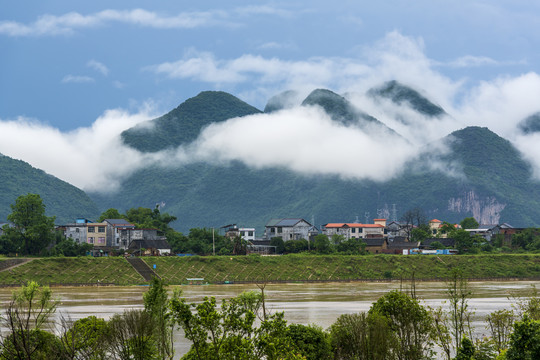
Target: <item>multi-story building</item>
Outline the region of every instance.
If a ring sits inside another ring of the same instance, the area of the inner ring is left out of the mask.
[[[264,238],[269,240],[275,237],[281,237],[284,241],[304,239],[309,240],[319,232],[312,224],[303,219],[297,218],[287,218],[283,219],[271,219],[265,226]]]
[[[344,236],[346,240],[353,238],[360,238],[364,239],[369,238],[380,238],[385,237],[385,226],[380,222],[372,224],[352,223],[329,223],[322,226],[321,229],[322,233],[331,238],[335,235],[340,235]]]

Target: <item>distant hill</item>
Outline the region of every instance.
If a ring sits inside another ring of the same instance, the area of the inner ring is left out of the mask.
[[[518,128],[525,134],[530,134],[538,132],[540,132],[540,111],[529,116],[519,123]]]
[[[396,81],[394,80],[387,82],[380,87],[374,88],[368,91],[368,95],[369,95],[376,99],[379,98],[386,98],[398,105],[405,103],[421,114],[432,117],[438,117],[446,114],[446,112],[439,106],[435,104],[415,90]]]
[[[238,162],[227,165],[215,165],[196,163],[177,168],[149,167],[134,174],[125,180],[120,191],[112,195],[90,194],[102,209],[115,207],[122,211],[134,206],[154,207],[157,202],[165,202],[165,211],[177,216],[179,220],[172,225],[183,232],[192,227],[219,227],[225,224],[236,223],[242,226],[255,226],[260,232],[269,218],[290,217],[303,217],[309,221],[313,218],[317,226],[327,222],[353,221],[358,217],[360,221],[371,221],[376,217],[392,218],[394,206],[398,219],[406,210],[421,207],[428,217],[455,222],[461,221],[464,217],[473,216],[481,223],[507,222],[515,226],[540,226],[540,204],[535,201],[540,196],[540,183],[530,180],[531,169],[511,144],[486,128],[468,127],[426,146],[427,151],[422,157],[407,164],[405,173],[384,183],[365,180],[345,180],[337,176],[306,176],[281,168],[254,169]],[[334,120],[348,124],[358,121],[358,113],[344,98],[328,90],[315,90],[302,104],[320,105]],[[163,137],[171,136],[174,140],[166,140],[170,145],[194,140],[195,127],[189,136],[181,137],[177,131],[185,126],[183,121],[191,122],[193,117],[179,117],[174,125],[164,121],[161,126]],[[234,117],[246,115],[246,109],[259,112],[247,105],[238,107],[226,116]],[[217,110],[211,115],[204,117],[204,124],[224,120],[224,115]],[[202,101],[190,108],[193,113],[213,106]],[[440,155],[434,150],[445,144],[449,152]],[[429,167],[427,157],[436,161],[437,167]],[[213,96],[206,96],[205,101],[212,101]],[[232,98],[220,93],[219,98]],[[427,112],[426,108],[420,107],[418,111]],[[183,103],[176,109],[184,109]],[[441,111],[431,111],[433,115]]]
[[[34,168],[26,162],[20,160],[16,160],[0,154],[0,222],[5,221],[11,212],[10,204],[13,204],[18,196],[33,193],[40,195],[46,207],[46,213],[49,217],[55,215],[57,224],[72,222],[78,217],[85,217],[91,219],[98,217],[100,213],[95,203],[81,190],[41,170]]]
[[[167,148],[176,147],[183,143],[187,143],[197,138],[202,128],[212,123],[223,121],[235,117],[261,113],[261,111],[228,93],[217,91],[205,91],[187,100],[171,111],[161,117],[142,123],[135,127],[124,131],[121,136],[124,143],[140,151],[147,152],[156,152]]]

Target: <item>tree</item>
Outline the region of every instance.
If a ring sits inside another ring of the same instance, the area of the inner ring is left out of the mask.
[[[327,254],[332,252],[332,246],[327,236],[323,234],[317,234],[319,235],[315,236],[313,244],[313,248],[317,253],[322,254]]]
[[[533,320],[526,316],[522,320],[515,322],[513,332],[510,336],[509,346],[506,355],[506,360],[527,360],[540,359],[540,321]]]
[[[282,238],[283,237],[272,237],[270,241],[270,245],[276,247],[276,254],[282,254],[285,250],[285,244]]]
[[[408,239],[411,239],[412,234],[412,230],[416,227],[418,227],[423,224],[426,224],[427,222],[426,218],[423,212],[420,208],[416,208],[406,211],[400,220],[404,223],[404,227],[406,231]]]
[[[125,215],[120,214],[118,210],[114,208],[110,208],[108,209],[102,213],[97,221],[99,222],[103,222],[106,219],[124,219],[126,218]]]
[[[395,346],[396,338],[389,325],[388,318],[374,313],[369,315],[365,313],[359,313],[357,314],[347,314],[341,315],[329,329],[331,344],[335,360],[353,360],[357,359],[382,360],[392,359],[392,350]]]
[[[108,352],[113,359],[126,360],[140,360],[155,359],[159,357],[158,344],[154,336],[155,326],[155,322],[150,313],[143,310],[127,310],[120,314],[115,314],[108,323],[109,332],[108,341]]]
[[[377,300],[370,309],[368,313],[371,315],[376,314],[383,316],[387,319],[390,327],[397,339],[393,352],[398,359],[409,360],[414,360],[426,358],[430,356],[432,351],[431,347],[430,338],[432,321],[429,312],[414,299],[402,292],[395,290],[386,294]]]
[[[328,334],[323,331],[320,327],[313,325],[292,324],[287,327],[286,337],[289,337],[299,351],[300,354],[304,356],[308,360],[328,360],[332,359],[332,354]]]
[[[31,281],[13,293],[12,299],[7,308],[3,319],[4,327],[8,329],[9,335],[3,339],[3,356],[7,359],[28,359],[41,358],[51,349],[46,347],[48,343],[52,343],[53,339],[43,331],[50,317],[56,310],[58,302],[52,298],[52,293],[49,287],[43,287],[33,281]]]
[[[479,224],[475,219],[474,217],[466,217],[468,218],[464,218],[460,223],[462,229],[477,229],[479,225]]]
[[[507,346],[512,329],[512,326],[515,318],[513,310],[502,309],[491,313],[487,315],[486,320],[488,325],[487,327],[490,331],[493,341],[498,352],[500,352],[507,347]]]
[[[154,335],[157,344],[159,356],[160,359],[172,359],[174,356],[173,329],[174,325],[168,309],[168,296],[165,284],[163,280],[153,276],[149,291],[143,294],[144,306],[145,310],[152,318],[155,324],[155,331]],[[176,292],[174,296],[178,296],[181,294]]]
[[[419,226],[411,230],[411,241],[423,241],[428,238],[432,235],[429,225],[425,224],[420,224]]]
[[[106,348],[106,344],[108,336],[108,329],[107,322],[103,319],[91,316],[76,321],[70,326],[63,320],[63,326],[64,330],[60,339],[62,346],[63,359],[99,360],[107,360]]]
[[[175,323],[184,330],[185,337],[192,342],[192,347],[183,359],[205,359],[209,360],[226,359],[235,359],[256,360],[264,358],[269,360],[286,359],[300,359],[296,348],[291,340],[287,335],[287,326],[282,313],[270,315],[260,321],[260,327],[255,326],[256,313],[260,297],[250,296],[241,296],[223,301],[219,308],[214,297],[206,297],[201,304],[188,304],[184,298],[174,298],[168,303]]]
[[[14,226],[5,228],[4,240],[8,245],[6,250],[27,255],[33,255],[38,254],[46,248],[52,241],[54,237],[54,223],[55,217],[47,217],[45,214],[45,207],[40,196],[36,194],[28,194],[17,197],[15,204],[11,205],[12,212],[7,218]]]

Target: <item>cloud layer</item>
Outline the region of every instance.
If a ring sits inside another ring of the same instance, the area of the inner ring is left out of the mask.
[[[440,65],[426,56],[422,39],[407,37],[393,31],[379,42],[364,50],[359,58],[312,58],[301,61],[292,61],[246,54],[235,59],[217,59],[212,53],[191,51],[183,59],[150,66],[146,70],[173,79],[190,79],[206,83],[213,87],[223,84],[250,83],[252,88],[239,96],[247,100],[263,96],[268,97],[286,89],[297,89],[303,97],[316,88],[328,88],[347,97],[355,106],[375,117],[401,135],[397,136],[386,135],[376,128],[347,127],[333,121],[317,107],[295,107],[273,113],[237,118],[207,127],[193,144],[186,144],[175,150],[152,154],[142,154],[123,145],[119,136],[122,131],[159,115],[155,108],[146,106],[134,114],[120,109],[107,111],[89,127],[65,133],[44,124],[26,119],[0,120],[0,153],[23,160],[85,190],[114,190],[126,176],[152,162],[166,166],[179,166],[196,161],[220,163],[236,160],[253,167],[281,167],[309,175],[328,174],[339,175],[345,178],[385,180],[397,175],[403,170],[404,163],[418,155],[425,145],[465,126],[485,126],[516,144],[534,166],[536,176],[540,179],[540,142],[537,135],[523,135],[517,129],[518,122],[539,110],[540,76],[533,72],[514,77],[502,76],[476,84],[450,80],[437,70]],[[377,102],[365,94],[368,89],[394,79],[412,87],[443,108],[449,115],[437,119],[427,118],[403,104],[399,105],[384,100]],[[86,64],[105,76],[109,73],[106,66],[94,60]],[[459,64],[491,64],[491,59],[464,58]],[[85,81],[70,76],[65,82]],[[75,20],[60,20],[64,27]],[[80,19],[81,23],[97,21]],[[61,26],[56,18],[54,27]],[[265,11],[262,7],[250,11]],[[134,14],[124,14],[130,20]],[[99,19],[107,17],[100,13]]]

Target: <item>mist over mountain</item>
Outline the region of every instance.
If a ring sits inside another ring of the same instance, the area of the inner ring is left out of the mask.
[[[187,100],[165,115],[146,121],[122,132],[121,138],[133,154],[146,160],[118,178],[120,185],[115,192],[94,191],[88,192],[97,207],[85,197],[57,208],[61,202],[47,194],[48,211],[66,220],[99,212],[111,207],[124,211],[132,207],[151,207],[165,202],[164,210],[180,219],[172,225],[183,232],[195,227],[219,227],[230,223],[262,229],[270,218],[301,217],[320,225],[327,222],[366,221],[379,217],[399,219],[404,212],[415,207],[422,208],[428,217],[455,222],[472,215],[481,223],[509,223],[514,226],[540,226],[540,205],[534,201],[540,194],[540,183],[535,179],[532,166],[514,145],[486,127],[464,126],[450,134],[444,130],[456,122],[451,115],[419,92],[397,82],[390,82],[363,93],[340,95],[328,89],[315,89],[302,100],[298,92],[284,92],[269,100],[264,113],[232,95],[217,91],[207,91]],[[21,177],[29,177],[0,162],[3,176],[9,176],[12,183],[22,184]],[[3,191],[12,199],[26,191],[47,193],[47,189],[32,187],[12,188]],[[54,183],[52,194],[75,194],[65,197],[76,198],[82,193],[79,189],[63,190],[66,184]],[[73,204],[86,204],[79,209]]]
[[[135,127],[124,131],[121,135],[123,142],[127,145],[138,150],[146,152],[154,152],[170,148],[195,140],[203,127],[213,123],[224,121],[233,117],[261,113],[261,111],[227,93],[218,91],[205,91],[187,100],[166,114],[158,118],[141,123]]]
[[[398,163],[400,170],[380,180],[371,179],[365,172],[347,176],[345,168],[364,168],[370,171],[370,164],[363,162],[360,153],[339,166],[343,171],[323,171],[333,166],[321,157],[316,165],[321,171],[296,171],[277,162],[275,166],[249,163],[244,158],[231,156],[220,162],[196,161],[181,165],[164,167],[156,165],[136,172],[125,181],[120,191],[112,195],[92,194],[93,199],[103,208],[112,207],[152,206],[159,202],[166,202],[166,210],[179,218],[176,227],[185,232],[190,227],[218,227],[226,223],[235,223],[262,229],[267,220],[274,217],[302,217],[310,220],[314,217],[316,225],[334,221],[354,221],[358,216],[362,222],[377,217],[391,218],[395,207],[398,219],[407,209],[422,207],[428,216],[456,222],[468,216],[475,216],[480,223],[508,222],[515,226],[536,226],[540,218],[540,206],[531,200],[540,192],[540,184],[531,178],[532,169],[512,144],[486,128],[468,127],[448,135],[444,134],[411,153],[409,157],[400,158],[398,153],[388,156],[381,167],[392,168]],[[362,122],[387,128],[383,123],[358,109],[347,99],[329,90],[319,89],[313,91],[301,104],[305,106],[318,106],[338,126],[344,126],[352,132],[351,125]],[[447,113],[415,91],[395,82],[391,82],[378,89],[387,89],[386,93],[399,93],[397,99],[423,117],[442,116]],[[279,104],[287,103],[286,96],[297,96],[293,92],[281,94],[265,109],[269,114],[248,114],[225,110],[236,119],[234,124],[250,124],[279,110],[285,112],[290,104],[279,109]],[[219,127],[213,128],[214,118],[206,118],[200,121],[210,125],[210,131],[217,136],[237,133],[243,126],[237,126],[227,132],[228,122],[218,117]],[[203,143],[208,137],[203,130],[195,143],[190,143],[191,136],[181,143],[181,148]],[[293,141],[286,150],[294,156],[303,157],[302,151]],[[203,109],[211,107],[203,101],[197,104]],[[195,118],[186,112],[183,119]],[[254,146],[251,152],[256,153],[262,150]],[[321,132],[320,139],[331,134]],[[377,141],[385,143],[385,138],[381,136]],[[189,109],[195,112],[200,110],[195,106]],[[275,146],[282,146],[276,137]],[[277,120],[268,117],[267,123]],[[261,144],[263,153],[267,145]],[[376,93],[370,90],[370,98]],[[223,152],[229,152],[224,144]],[[388,136],[394,142],[396,138]]]
[[[404,104],[404,103],[408,105],[419,113],[427,116],[434,117],[442,116],[447,113],[441,107],[435,104],[415,90],[402,84],[395,80],[392,80],[379,87],[373,88],[368,91],[368,95],[376,99],[381,98],[386,98],[398,105]]]

